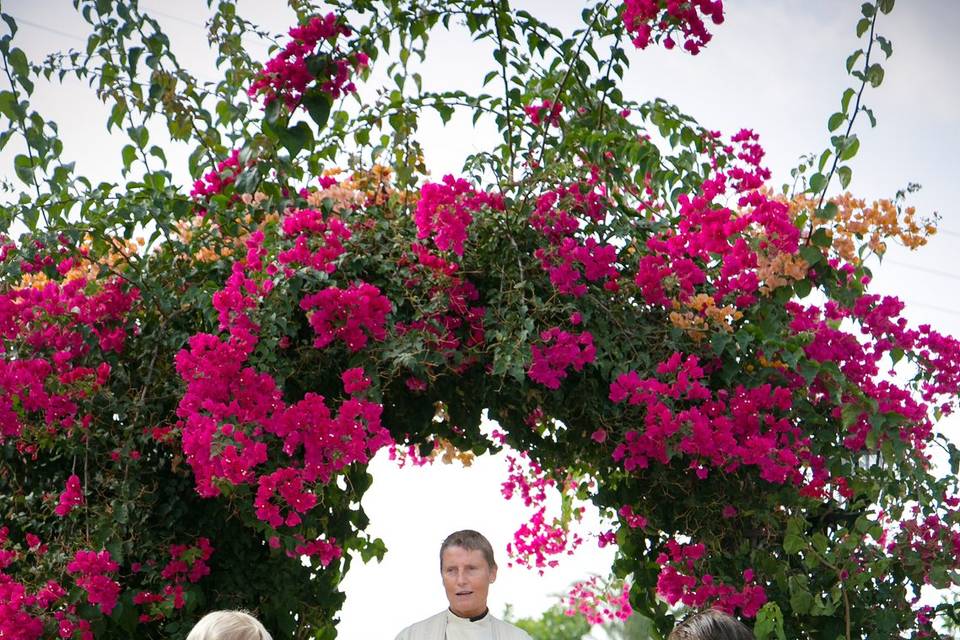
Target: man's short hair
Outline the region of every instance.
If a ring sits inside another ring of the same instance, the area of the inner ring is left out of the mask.
[[[222,610],[208,613],[195,625],[188,635],[186,640],[272,640],[271,636],[261,623],[251,615],[242,611]]]
[[[689,615],[683,622],[674,629],[668,637],[668,640],[754,640],[755,636],[749,628],[735,618],[717,609],[710,609]]]
[[[473,530],[466,529],[452,533],[446,537],[440,548],[440,561],[442,570],[443,554],[448,547],[460,547],[468,551],[481,551],[488,565],[491,569],[497,567],[494,557],[494,553],[491,544],[483,535],[478,532]]]

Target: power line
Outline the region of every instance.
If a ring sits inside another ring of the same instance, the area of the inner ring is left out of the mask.
[[[903,300],[908,307],[920,307],[929,309],[955,316],[960,317],[960,311],[944,307],[911,301],[909,300]]]
[[[33,22],[29,20],[13,16],[18,25],[21,24],[29,26],[40,30],[49,32],[69,39],[78,41],[85,44],[87,40],[80,36],[62,31],[40,24]]]
[[[960,280],[960,276],[955,273],[914,265],[904,262],[892,259],[885,259],[882,264],[892,264],[904,268],[931,274],[950,279],[956,280]]]
[[[13,17],[18,24],[23,24],[40,30],[48,32],[86,44],[87,40],[82,37],[45,26],[28,20],[13,16]],[[207,83],[214,83],[217,81],[204,77],[195,76],[197,80]],[[194,23],[187,23],[196,26],[201,26]],[[166,16],[176,19],[174,16]],[[188,21],[181,20],[183,23]]]
[[[74,40],[82,42],[87,42],[83,37],[56,29],[22,18],[16,16],[12,16],[18,24],[23,24],[38,29],[52,33]],[[150,8],[149,13],[164,17],[202,30],[206,32],[207,28],[202,24],[188,20],[178,16],[161,11],[156,9]]]
[[[154,14],[160,16],[200,29],[206,32],[207,30],[206,26],[183,18],[178,16],[155,9],[151,7],[147,7],[150,14]]]

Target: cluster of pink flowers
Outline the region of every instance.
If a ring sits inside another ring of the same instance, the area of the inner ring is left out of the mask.
[[[800,232],[794,224],[787,205],[772,199],[757,189],[756,177],[764,175],[767,170],[757,165],[732,167],[726,172],[719,172],[702,183],[700,192],[692,197],[685,194],[679,196],[679,225],[647,240],[648,252],[639,260],[634,280],[646,303],[671,308],[671,294],[684,301],[697,293],[705,293],[713,297],[718,307],[730,302],[741,308],[754,304],[762,282],[758,271],[759,257],[751,242],[749,234],[760,233],[763,239],[759,246],[766,252],[793,255],[799,251]],[[715,206],[713,201],[727,193],[728,174],[736,174],[735,192],[741,194],[738,203],[746,211],[735,212],[729,208]],[[743,156],[752,162],[763,156],[755,154]],[[753,136],[745,131],[738,134],[738,139]]]
[[[195,180],[190,196],[197,200],[204,200],[222,192],[226,187],[234,183],[243,168],[239,159],[239,150],[234,149],[226,159],[217,163],[216,168],[208,172],[202,178]]]
[[[149,607],[153,614],[143,613],[139,616],[140,623],[165,617],[162,607],[151,606],[168,601],[175,611],[182,608],[187,604],[184,595],[184,584],[198,582],[211,572],[207,562],[212,556],[214,549],[207,538],[199,537],[194,545],[174,544],[168,548],[170,559],[161,571],[161,577],[168,582],[163,585],[162,594],[145,591],[137,592],[133,598],[134,604]],[[140,570],[140,564],[134,563],[133,570]]]
[[[484,192],[477,192],[465,179],[456,179],[450,175],[445,175],[441,183],[427,183],[421,188],[420,197],[414,216],[414,220],[418,230],[418,239],[432,238],[438,249],[445,251],[451,251],[459,256],[463,255],[465,242],[467,238],[467,229],[472,222],[474,214],[485,208],[496,211],[503,211],[504,205],[501,196]]]
[[[76,507],[84,505],[84,496],[79,477],[74,474],[68,477],[64,491],[59,495],[58,504],[54,510],[56,514],[62,517],[67,515]]]
[[[759,142],[759,135],[748,129],[742,129],[730,139],[732,144],[724,147],[725,152],[733,155],[744,164],[739,166],[735,164],[728,171],[730,177],[735,181],[733,187],[736,192],[741,193],[762,188],[767,180],[771,177],[771,172],[761,165],[765,152]],[[735,149],[733,145],[738,145]]]
[[[569,616],[582,615],[592,626],[609,622],[623,622],[634,612],[629,602],[630,584],[625,582],[618,587],[605,583],[595,576],[588,580],[576,582],[564,599],[565,614]]]
[[[397,442],[388,448],[388,457],[392,461],[401,469],[405,467],[409,464],[414,467],[421,467],[433,464],[437,458],[434,454],[441,449],[439,441],[434,439],[432,451],[425,455],[421,455],[420,447],[416,445],[405,445]]]
[[[9,539],[9,529],[4,525],[0,530],[0,637],[18,640],[38,640],[43,632],[43,620],[31,612],[37,604],[37,596],[29,593],[26,587],[6,571],[18,558],[18,554],[15,550],[7,548],[11,543]]]
[[[880,541],[888,554],[897,557],[916,556],[915,567],[922,574],[924,583],[931,583],[931,571],[936,567],[945,567],[949,570],[960,570],[960,507],[960,501],[956,498],[948,498],[949,511],[944,514],[922,512],[919,506],[914,506],[895,523],[895,530],[885,530],[884,539]]]
[[[707,477],[710,467],[732,472],[744,465],[757,467],[761,477],[770,482],[802,484],[806,481],[804,467],[814,469],[813,480],[821,483],[826,475],[820,460],[809,452],[809,439],[788,417],[793,398],[792,390],[767,384],[752,388],[739,385],[731,390],[711,391],[704,383],[705,372],[696,357],[676,353],[657,367],[657,377],[642,379],[634,372],[623,373],[610,385],[610,401],[642,408],[643,430],[629,430],[613,452],[614,459],[622,462],[627,471],[648,467],[652,461],[667,464],[673,456],[683,455],[689,458],[689,465],[701,479]]]
[[[535,256],[540,260],[541,266],[549,275],[551,283],[560,293],[580,297],[587,292],[588,286],[580,278],[584,278],[589,282],[603,281],[605,289],[614,291],[618,289],[617,250],[613,245],[598,243],[594,238],[587,238],[582,244],[573,238],[567,237],[551,249],[540,248],[535,251]]]
[[[541,504],[546,500],[548,489],[555,488],[556,484],[555,480],[544,473],[542,467],[535,461],[530,459],[526,452],[520,452],[519,457],[511,454],[507,455],[508,471],[508,478],[501,483],[501,492],[505,499],[509,500],[515,497],[518,491],[523,502],[528,507]]]
[[[555,103],[549,100],[544,100],[537,104],[531,104],[524,107],[525,112],[533,125],[538,126],[545,124],[548,126],[559,126],[561,121],[560,115],[564,106],[559,102]]]
[[[355,69],[368,65],[368,56],[362,52],[346,54],[339,50],[338,41],[341,36],[349,37],[353,31],[340,19],[331,13],[324,16],[315,16],[302,26],[291,28],[289,32],[291,39],[279,53],[268,61],[248,90],[250,97],[262,95],[265,106],[280,98],[291,112],[296,109],[310,85],[316,82],[320,90],[334,99],[345,93],[352,93],[357,89],[351,79]],[[323,44],[329,45],[329,52],[320,51]]]
[[[351,285],[345,289],[330,287],[304,297],[299,306],[308,313],[309,322],[316,334],[314,344],[315,348],[323,348],[339,338],[352,352],[360,351],[367,345],[368,337],[380,341],[386,339],[386,316],[393,310],[389,300],[381,294],[378,288],[368,283],[360,283]]]
[[[667,49],[672,49],[677,43],[672,34],[672,30],[679,29],[684,40],[682,48],[694,55],[710,42],[712,36],[707,30],[704,19],[708,18],[715,24],[721,24],[724,20],[723,0],[625,0],[622,15],[627,31],[631,34],[633,43],[637,48],[644,49],[661,34],[665,34],[661,41]]]
[[[630,528],[645,528],[648,523],[648,519],[640,514],[635,514],[632,507],[629,505],[624,505],[618,512],[626,525]]]
[[[275,528],[285,525],[289,527],[295,527],[300,524],[301,520],[300,514],[306,513],[315,507],[317,502],[316,495],[305,488],[302,475],[296,468],[280,468],[272,473],[264,474],[259,477],[256,497],[254,501],[257,517]],[[288,513],[284,516],[279,505],[274,502],[274,494],[279,496],[288,507]]]
[[[299,264],[323,273],[334,273],[336,259],[344,253],[343,242],[351,238],[351,232],[344,222],[336,216],[325,217],[321,212],[310,209],[302,209],[287,213],[283,218],[282,227],[284,234],[293,241],[293,246],[279,253],[277,261],[288,267]]]
[[[336,415],[331,413],[322,396],[310,393],[297,403],[286,406],[272,377],[244,365],[247,353],[215,336],[199,334],[190,339],[190,348],[177,354],[177,369],[188,385],[178,411],[182,419],[183,449],[194,472],[200,495],[213,496],[220,494],[215,480],[225,480],[233,484],[258,484],[256,507],[257,515],[274,526],[299,524],[299,515],[315,506],[314,496],[303,487],[317,481],[328,482],[336,472],[357,461],[366,462],[381,447],[392,441],[380,421],[382,405],[356,397],[344,401]],[[269,450],[266,434],[280,439],[283,453],[293,459],[302,458],[302,466],[281,468],[268,475],[258,476],[257,467],[267,461]],[[283,518],[272,498],[278,492],[291,510]]]
[[[416,243],[412,245],[413,260],[403,257],[397,266],[409,268],[411,275],[406,281],[407,287],[425,289],[430,307],[438,310],[423,312],[419,318],[409,322],[399,322],[395,324],[396,335],[404,335],[412,331],[423,334],[425,347],[444,354],[451,362],[460,354],[458,369],[464,370],[472,364],[474,359],[459,352],[462,346],[469,348],[484,344],[486,307],[474,304],[479,300],[479,293],[472,283],[459,275],[459,265],[437,255],[421,244]],[[407,380],[407,386],[414,391],[426,390],[426,384],[421,380],[413,378]]]
[[[308,542],[304,541],[302,536],[297,536],[299,543],[292,552],[288,552],[288,556],[299,558],[306,556],[314,558],[324,567],[342,556],[343,552],[341,548],[337,546],[335,538],[325,539],[321,538]]]
[[[0,355],[0,440],[19,439],[25,426],[42,424],[51,435],[59,430],[88,425],[91,418],[81,412],[82,404],[107,382],[112,368],[106,360],[106,353],[122,351],[127,331],[127,314],[140,293],[135,289],[126,289],[119,279],[111,279],[94,288],[83,277],[63,282],[51,281],[39,288],[28,287],[8,290],[0,295]]]
[[[536,250],[534,255],[540,262],[542,268],[548,272],[552,284],[561,293],[579,297],[588,291],[588,282],[601,282],[607,291],[618,291],[617,249],[612,245],[601,243],[589,236],[582,240],[576,237],[582,226],[603,222],[607,204],[605,189],[597,186],[599,175],[594,167],[590,179],[582,183],[550,190],[538,197],[536,206],[529,219],[530,226],[545,236],[549,244]]]
[[[546,508],[542,507],[535,511],[528,521],[523,523],[514,534],[512,542],[507,544],[507,553],[516,564],[537,569],[542,576],[546,568],[558,566],[559,561],[556,556],[573,554],[575,550],[584,540],[578,533],[572,531],[558,518],[547,519],[545,514]]]
[[[904,303],[893,297],[868,294],[859,297],[849,309],[828,301],[822,308],[790,302],[785,306],[791,316],[790,329],[800,335],[808,336],[804,350],[806,357],[815,362],[834,362],[846,378],[876,404],[876,411],[862,411],[850,425],[844,444],[853,451],[865,448],[872,426],[871,417],[874,413],[899,415],[906,419],[899,429],[899,438],[909,443],[921,454],[925,448],[933,429],[928,403],[939,403],[938,408],[943,414],[953,411],[953,401],[960,388],[960,341],[932,330],[927,324],[912,330],[900,315]],[[880,361],[896,350],[917,352],[918,367],[922,373],[917,384],[919,398],[908,390],[881,378]],[[816,401],[829,402],[833,392],[830,380],[817,378],[808,387],[809,396]],[[837,326],[844,320],[852,320],[859,324],[864,341]],[[790,373],[786,375],[797,389],[808,385],[801,375]],[[842,419],[841,405],[833,408],[833,418]],[[855,398],[846,396],[842,401],[853,403]],[[888,436],[880,434],[878,443]]]
[[[104,615],[110,615],[116,605],[120,590],[120,584],[109,576],[116,573],[119,567],[117,563],[113,561],[109,552],[105,550],[99,552],[82,550],[76,553],[73,560],[67,565],[67,572],[74,576],[75,583],[86,592],[88,602],[92,605],[96,605]]]
[[[511,454],[507,456],[508,468],[508,477],[501,485],[501,491],[505,499],[509,500],[519,495],[525,506],[533,509],[530,518],[515,531],[512,542],[507,545],[507,551],[512,563],[532,569],[537,569],[542,576],[546,568],[557,566],[559,556],[572,554],[583,543],[583,536],[570,528],[570,523],[558,518],[548,518],[546,514],[546,502],[550,491],[570,487],[558,487],[556,481],[544,473],[542,467],[522,451],[518,456]],[[572,519],[581,520],[585,507],[572,508]],[[499,440],[504,437],[496,431],[493,436]]]
[[[564,331],[556,326],[540,333],[541,345],[531,345],[531,364],[527,373],[531,379],[551,389],[558,389],[562,381],[568,374],[567,369],[572,366],[575,371],[581,371],[585,365],[594,361],[596,351],[591,333],[585,331],[578,334]]]
[[[213,296],[220,319],[220,328],[227,336],[196,334],[176,357],[177,371],[187,384],[178,408],[183,451],[194,473],[198,492],[207,498],[220,494],[222,484],[250,487],[252,512],[274,530],[286,527],[287,554],[315,556],[324,567],[342,554],[333,539],[317,538],[307,541],[300,532],[307,515],[319,505],[318,489],[351,464],[368,462],[375,452],[393,441],[381,422],[382,405],[364,397],[372,381],[360,367],[343,371],[342,380],[346,397],[335,412],[322,395],[311,393],[288,405],[274,377],[255,368],[250,361],[260,340],[259,310],[279,277],[295,277],[294,264],[323,275],[335,272],[337,259],[345,251],[343,243],[351,237],[351,230],[337,218],[309,209],[286,212],[277,246],[267,244],[262,228],[249,234],[246,256],[236,262],[225,286]],[[316,334],[315,347],[321,348],[341,339],[352,352],[364,348],[370,339],[383,340],[386,335],[386,317],[393,305],[375,287],[362,281],[341,289],[332,285],[302,298],[300,304]],[[175,602],[182,598],[182,580],[169,586]],[[281,546],[281,535],[269,536],[270,547]],[[146,593],[144,602],[154,602],[154,595]]]
[[[755,582],[755,576],[752,569],[746,569],[743,574],[744,586],[739,590],[730,585],[719,583],[711,574],[705,573],[698,575],[697,564],[705,555],[705,547],[701,544],[680,544],[673,540],[668,540],[665,546],[665,551],[659,554],[656,562],[662,566],[657,583],[657,592],[671,605],[681,602],[686,606],[698,609],[713,606],[733,615],[739,609],[743,616],[753,618],[767,600],[765,589]]]
[[[194,545],[174,544],[169,547],[170,560],[161,572],[161,576],[165,579],[180,583],[187,581],[195,583],[211,572],[207,562],[212,556],[214,550],[208,538],[199,537]]]

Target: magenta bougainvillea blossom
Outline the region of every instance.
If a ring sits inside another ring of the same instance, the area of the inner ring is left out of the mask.
[[[722,0],[624,0],[622,16],[628,32],[631,34],[633,43],[637,48],[644,49],[655,39],[661,41],[664,47],[671,49],[678,44],[677,39],[682,38],[683,49],[695,55],[712,40],[712,36],[707,30],[705,19],[709,19],[714,24],[722,24],[724,17],[724,9]],[[675,38],[675,31],[679,31],[679,37]],[[662,34],[662,40],[658,37]]]
[[[414,218],[418,231],[417,237],[421,239],[432,238],[436,247],[443,251],[450,251],[459,256],[463,255],[468,229],[476,212],[485,207],[491,210],[503,210],[504,204],[498,195],[475,191],[466,180],[446,175],[441,183],[427,183],[422,187]]]
[[[525,106],[524,110],[532,124],[536,126],[543,124],[550,126],[559,126],[561,120],[560,116],[563,108],[563,104],[559,102],[555,103],[550,100],[544,100],[539,103],[535,103]]]
[[[368,65],[368,57],[364,52],[345,53],[340,50],[338,39],[352,35],[352,29],[337,15],[330,13],[325,16],[314,16],[304,25],[290,29],[289,34],[291,39],[276,56],[267,61],[248,91],[249,96],[262,96],[264,105],[269,105],[279,98],[290,111],[297,108],[311,85],[315,82],[321,91],[335,99],[346,93],[351,93],[357,90],[351,78],[356,69]]]

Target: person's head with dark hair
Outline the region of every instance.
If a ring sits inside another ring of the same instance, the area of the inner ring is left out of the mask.
[[[691,614],[669,634],[668,640],[754,640],[754,635],[749,628],[735,618],[717,609],[711,609]]]

